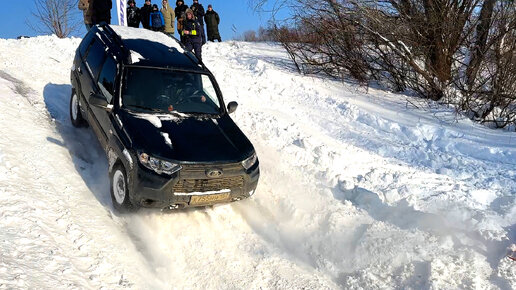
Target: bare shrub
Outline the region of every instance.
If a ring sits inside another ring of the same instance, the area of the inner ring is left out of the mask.
[[[77,6],[78,0],[35,0],[35,11],[31,11],[36,21],[28,21],[28,26],[37,33],[47,33],[54,34],[60,38],[64,38],[70,36],[73,32],[77,31],[81,23],[77,16]]]
[[[469,48],[461,57],[469,61],[463,64],[465,75],[457,75],[456,87],[461,93],[457,106],[471,118],[491,125],[497,128],[501,128],[511,125],[516,125],[516,10],[513,3],[490,0],[483,3],[481,11],[476,22],[476,33],[469,43]]]
[[[516,78],[514,49],[515,43],[515,7],[513,1],[479,0],[322,0],[317,1],[307,0],[250,0],[255,9],[277,11],[275,7],[289,10],[288,17],[278,19],[275,12],[272,19],[275,29],[275,38],[281,42],[300,70],[306,73],[323,73],[340,78],[351,77],[362,83],[374,81],[382,83],[396,91],[411,91],[424,98],[455,105],[473,119],[491,123],[496,127],[503,127],[515,123],[515,94]]]

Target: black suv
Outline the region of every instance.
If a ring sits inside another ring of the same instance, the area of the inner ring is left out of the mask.
[[[168,209],[210,205],[216,203],[240,200],[253,195],[259,178],[259,163],[252,144],[229,116],[237,107],[237,102],[230,102],[226,110],[221,92],[213,75],[191,52],[186,52],[176,39],[161,33],[140,29],[106,25],[92,27],[77,49],[71,73],[72,92],[70,103],[70,116],[73,125],[77,127],[90,124],[108,158],[111,194],[114,208],[122,211],[137,208],[141,206]]]

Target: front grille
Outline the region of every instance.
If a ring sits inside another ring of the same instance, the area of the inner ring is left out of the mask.
[[[217,191],[225,189],[243,188],[244,182],[244,178],[241,176],[234,176],[236,177],[231,177],[212,179],[186,179],[180,180],[175,184],[173,188],[174,192],[188,193],[195,192]]]
[[[241,164],[239,163],[229,163],[225,164],[182,164],[182,172],[190,174],[191,173],[200,173],[204,174],[206,170],[206,169],[213,168],[219,168],[223,170],[225,172],[234,171],[238,171],[243,169]]]

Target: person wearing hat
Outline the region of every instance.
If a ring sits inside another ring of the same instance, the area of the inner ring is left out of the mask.
[[[145,1],[144,5],[140,8],[140,14],[142,26],[146,29],[151,29],[150,26],[150,14],[152,11],[152,9],[151,0],[145,0]]]
[[[163,16],[164,20],[164,33],[169,36],[173,36],[175,31],[174,27],[175,21],[175,12],[170,6],[168,2],[168,0],[162,0],[162,6],[161,10],[160,10]]]
[[[180,36],[180,39],[183,44],[184,42],[182,34],[183,26],[183,21],[185,18],[185,12],[187,8],[188,10],[188,6],[184,4],[183,0],[177,0],[176,2],[175,15],[177,18],[177,30]]]
[[[128,26],[131,27],[138,28],[141,20],[140,13],[140,9],[134,5],[136,4],[134,0],[130,0],[128,1],[127,14],[126,12]]]
[[[221,38],[219,32],[218,26],[220,22],[220,19],[218,13],[214,11],[211,4],[209,5],[208,6],[208,10],[205,15],[204,19],[207,27],[207,32],[208,40],[213,42],[216,38],[219,42],[221,42]]]
[[[193,3],[190,8],[193,12],[195,17],[199,22],[202,27],[201,32],[202,42],[203,46],[206,42],[206,35],[204,31],[204,23],[203,19],[205,15],[205,10],[201,3],[200,5],[198,0],[193,0]]]
[[[183,35],[184,43],[186,50],[191,51],[193,50],[198,60],[202,62],[202,55],[201,57],[202,49],[202,44],[201,31],[200,33],[201,26],[199,22],[195,17],[192,10],[188,8],[185,13],[186,17],[184,21],[184,26],[181,34]]]
[[[165,25],[162,13],[159,10],[157,5],[153,3],[152,8],[152,10],[149,17],[150,19],[149,25],[151,30],[156,31],[163,31],[164,29],[164,25]]]

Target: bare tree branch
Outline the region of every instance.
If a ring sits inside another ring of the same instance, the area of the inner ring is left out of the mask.
[[[248,0],[255,10],[271,12],[271,28],[277,41],[281,42],[296,65],[304,73],[323,73],[338,78],[353,78],[364,84],[374,81],[384,84],[398,91],[409,90],[424,98],[451,104],[473,119],[500,127],[511,125],[516,128],[516,7],[513,0],[291,0]],[[278,7],[289,10],[286,17],[279,19]]]
[[[78,0],[34,0],[35,4],[35,9],[32,13],[35,21],[27,21],[27,25],[33,30],[38,33],[50,33],[55,35],[60,38],[64,38],[69,36],[74,32],[78,30],[81,23],[79,16],[78,18],[77,6]]]

